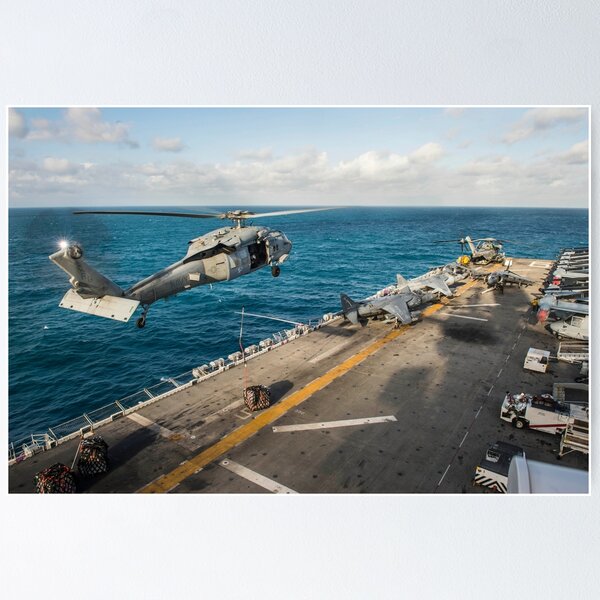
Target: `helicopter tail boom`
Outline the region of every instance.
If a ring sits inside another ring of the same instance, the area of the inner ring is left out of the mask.
[[[50,260],[69,275],[72,288],[65,295],[59,305],[60,307],[121,321],[128,321],[139,304],[139,301],[126,298],[123,290],[109,279],[101,274],[83,260],[83,251],[79,245],[74,244],[69,246],[65,245],[60,250],[49,256]]]

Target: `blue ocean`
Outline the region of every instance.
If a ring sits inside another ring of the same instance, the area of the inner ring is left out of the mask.
[[[224,224],[220,221],[140,216],[74,216],[71,209],[9,209],[9,439],[15,441],[63,422],[214,359],[237,351],[241,310],[304,322],[338,310],[340,291],[360,299],[395,281],[396,272],[410,278],[456,258],[461,253],[459,244],[433,244],[438,239],[491,236],[512,241],[504,246],[508,255],[552,259],[561,247],[588,245],[588,211],[520,208],[392,208],[362,207],[262,219],[256,222],[284,231],[295,246],[278,279],[272,277],[269,269],[210,287],[204,286],[152,305],[144,330],[135,327],[135,317],[126,324],[62,309],[57,305],[69,287],[67,275],[48,260],[62,238],[81,243],[89,264],[124,288],[176,261],[185,254],[188,241]],[[244,346],[250,345],[289,325],[270,320],[247,317],[244,326]],[[283,207],[251,207],[256,211],[277,210]]]

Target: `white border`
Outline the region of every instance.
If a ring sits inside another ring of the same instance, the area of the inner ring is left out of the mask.
[[[476,102],[524,106],[548,102],[560,105],[598,102],[600,93],[594,74],[599,71],[597,3],[586,0],[573,4],[565,2],[442,3],[333,1],[326,3],[259,3],[231,0],[223,5],[164,0],[90,4],[31,1],[10,5],[0,26],[0,49],[4,58],[3,105],[101,105],[170,104],[245,105],[262,103],[318,105],[432,102],[445,106]],[[294,497],[294,504],[273,498],[187,496],[174,498],[95,497],[77,498],[3,496],[4,587],[8,595],[30,596],[44,589],[83,590],[87,597],[159,598],[204,595],[223,598],[254,597],[435,598],[469,598],[484,592],[487,598],[557,596],[574,593],[593,598],[595,558],[599,544],[596,496],[581,498],[517,498],[511,499],[464,497]],[[593,210],[589,232],[598,231],[598,217]],[[1,306],[7,323],[6,298]]]

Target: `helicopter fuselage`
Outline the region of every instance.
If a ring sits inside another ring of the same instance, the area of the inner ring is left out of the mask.
[[[136,324],[140,328],[144,327],[149,306],[159,300],[202,285],[232,280],[270,265],[272,276],[279,277],[280,265],[287,259],[293,245],[283,232],[262,226],[245,225],[248,219],[272,217],[327,210],[332,208],[310,208],[258,213],[246,210],[232,210],[221,213],[189,213],[179,212],[123,210],[106,210],[74,211],[74,214],[138,215],[169,217],[230,219],[235,225],[212,231],[190,241],[186,255],[182,259],[144,279],[125,290],[97,271],[83,259],[83,250],[80,245],[62,239],[59,244],[60,249],[49,256],[50,260],[69,275],[72,288],[64,296],[59,306],[67,309],[120,321],[127,322],[141,303],[143,311]]]
[[[280,231],[258,226],[246,226],[244,227],[228,227],[210,232],[189,242],[188,251],[183,259],[140,281],[124,292],[125,296],[147,306],[159,300],[201,285],[231,280],[269,265],[274,266],[282,263],[287,259],[292,247],[290,240]]]

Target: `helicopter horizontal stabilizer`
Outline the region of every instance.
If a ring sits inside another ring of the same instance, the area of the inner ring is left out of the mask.
[[[71,288],[64,296],[59,305],[60,307],[101,317],[117,320],[123,322],[127,322],[133,314],[139,305],[139,301],[107,295],[101,297],[91,298],[83,298]]]

